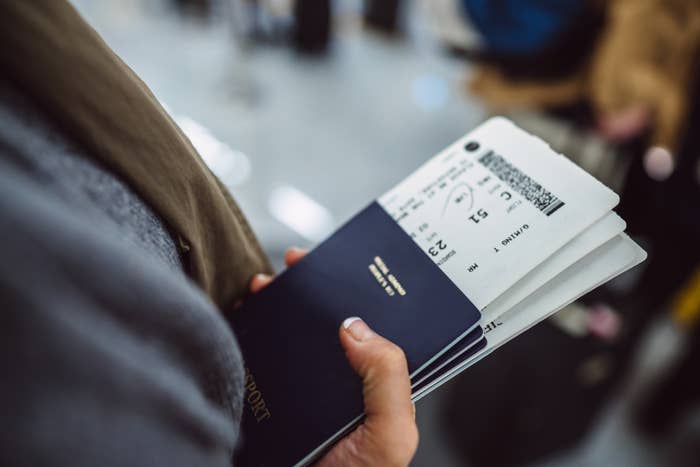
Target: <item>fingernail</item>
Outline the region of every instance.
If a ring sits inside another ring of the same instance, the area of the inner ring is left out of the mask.
[[[357,317],[350,317],[343,321],[342,326],[355,340],[360,341],[366,340],[374,335],[374,333],[369,327],[361,318]]]

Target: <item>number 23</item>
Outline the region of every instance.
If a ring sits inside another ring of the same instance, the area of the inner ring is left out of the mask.
[[[434,246],[430,247],[428,251],[431,256],[436,256],[440,253],[438,252],[447,248],[447,247],[446,243],[442,240],[438,240],[435,244]]]

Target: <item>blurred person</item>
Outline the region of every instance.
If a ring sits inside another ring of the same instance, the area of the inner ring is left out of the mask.
[[[697,87],[700,76],[700,3],[694,0],[615,0],[608,2],[588,0],[567,0],[572,7],[568,12],[561,3],[538,0],[511,0],[500,5],[474,0],[462,0],[474,23],[486,34],[503,29],[503,23],[514,24],[513,35],[532,36],[519,46],[515,37],[486,43],[487,60],[479,66],[470,87],[495,112],[504,112],[525,128],[542,137],[602,181],[622,193],[620,209],[634,234],[645,236],[651,242],[652,257],[638,290],[645,293],[658,292],[658,298],[648,300],[659,306],[670,297],[698,260],[697,250],[689,240],[697,234],[698,204],[684,201],[696,199],[698,191],[697,176],[698,145],[696,136],[700,103]],[[571,50],[571,31],[580,31],[580,24],[596,24],[573,15],[581,12],[590,17],[601,17],[600,27],[580,36]],[[544,72],[538,64],[552,61],[561,65],[561,57],[575,55],[553,74],[547,65]],[[541,18],[540,23],[524,21],[532,17]],[[680,244],[689,245],[686,251],[677,251]],[[491,47],[497,51],[492,57],[488,52]],[[577,44],[583,44],[583,54]]]
[[[579,67],[590,56],[591,42],[599,33],[602,23],[602,8],[588,0],[561,0],[554,2],[547,0],[507,0],[499,2],[490,2],[486,0],[457,0],[465,13],[470,24],[480,35],[481,41],[470,55],[475,59],[498,68],[505,75],[514,80],[553,80],[567,75]]]
[[[540,40],[523,40],[521,48],[530,45],[529,52],[536,50],[548,60],[531,61],[531,57],[514,54],[522,59],[529,74],[515,73],[500,61],[480,67],[471,84],[471,90],[497,112],[515,108],[539,109],[566,106],[584,102],[590,105],[594,114],[594,128],[613,142],[624,142],[650,132],[649,147],[666,148],[649,153],[648,172],[655,177],[670,173],[669,165],[685,128],[695,55],[700,43],[700,4],[693,0],[616,0],[609,2],[569,0],[569,4],[578,4],[578,8],[566,12],[562,5],[537,0],[513,1],[507,2],[513,15],[521,20],[534,16],[540,18],[542,33],[531,35]],[[589,13],[586,17],[601,17],[600,27],[581,36],[578,32],[587,21],[580,21],[576,15],[584,6]],[[550,62],[559,63],[563,60],[570,65],[560,67],[557,77],[542,76],[541,64],[551,68]],[[479,11],[468,5],[485,3],[474,0],[463,0],[469,13]],[[518,38],[516,29],[509,44],[516,47]],[[578,36],[574,44],[583,44],[583,50],[566,39]],[[496,5],[490,5],[492,16],[482,15],[487,18],[495,16]]]
[[[65,1],[50,0],[30,2],[0,2],[0,62],[3,70],[0,85],[0,282],[2,321],[0,332],[0,394],[4,405],[0,438],[0,466],[231,466],[243,409],[244,374],[241,353],[224,318],[249,291],[256,292],[272,280],[270,266],[245,218],[233,200],[147,88]],[[350,364],[363,380],[366,421],[328,452],[318,465],[357,466],[407,465],[416,449],[417,433],[406,363],[400,348],[372,332],[360,319],[338,330]],[[294,249],[287,254],[288,265],[298,260],[304,253]]]
[[[313,54],[322,53],[327,50],[331,40],[332,27],[331,14],[331,0],[296,0],[294,7],[294,29],[293,42],[296,49],[301,52]]]
[[[650,261],[628,285],[602,288],[556,316],[561,320],[578,308],[575,333],[555,320],[548,321],[478,365],[451,386],[443,418],[447,437],[470,464],[483,466],[525,465],[571,448],[582,440],[624,377],[650,321],[666,310],[670,299],[700,263],[700,204],[700,178],[698,174],[700,107],[700,3],[693,0],[615,0],[607,2],[583,0],[508,0],[501,2],[458,0],[472,25],[480,34],[480,41],[463,55],[477,62],[469,89],[495,113],[504,113],[522,127],[539,136],[621,194],[620,214],[627,220],[632,234],[642,236],[650,251]],[[665,381],[661,381],[639,419],[647,425],[672,426],[698,400],[696,378],[697,350],[692,347]],[[495,422],[486,427],[471,427],[464,420],[488,417]],[[516,392],[485,391],[494,387],[519,387]],[[476,412],[464,402],[476,399],[483,402]],[[559,358],[553,361],[544,349],[557,347]],[[672,393],[676,400],[670,404],[665,398]],[[697,345],[697,331],[690,340]]]
[[[684,239],[692,238],[698,230],[689,219],[698,218],[698,207],[676,201],[693,198],[697,190],[695,171],[696,149],[687,140],[693,137],[698,120],[694,117],[700,53],[700,3],[693,0],[616,0],[608,2],[577,0],[554,2],[543,0],[510,0],[497,4],[480,0],[460,0],[471,21],[484,37],[483,51],[476,57],[481,62],[469,87],[495,112],[505,113],[521,126],[551,143],[554,149],[565,154],[586,170],[622,194],[620,209],[636,235],[644,235],[659,254],[646,269],[650,272],[639,282],[667,299],[685,276],[663,273],[673,262],[662,258],[680,258],[674,270],[686,274],[698,257],[693,247],[680,255],[668,251]]]
[[[629,187],[627,196],[634,196],[642,202],[627,210],[638,219],[647,221],[641,225],[654,242],[654,253],[639,287],[644,291],[645,305],[652,311],[668,309],[683,340],[679,357],[660,373],[651,383],[635,406],[634,418],[635,426],[643,433],[658,440],[671,439],[683,436],[688,429],[693,416],[700,408],[700,381],[697,377],[697,369],[700,362],[700,245],[697,241],[700,236],[700,154],[700,134],[696,131],[700,123],[700,50],[695,61],[695,82],[688,123],[688,130],[681,141],[676,169],[665,182],[652,181],[651,186],[640,182],[642,168],[637,166],[636,184]],[[696,429],[694,455],[693,459],[697,462],[698,450],[698,434]]]
[[[403,6],[401,0],[364,0],[364,19],[365,25],[379,31],[389,34],[395,34],[399,31],[401,15],[401,11]]]

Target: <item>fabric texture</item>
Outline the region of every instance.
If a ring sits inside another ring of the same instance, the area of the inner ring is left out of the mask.
[[[39,0],[30,2],[0,2],[0,67],[7,84],[0,93],[0,308],[0,391],[3,402],[3,428],[0,432],[0,466],[230,466],[243,408],[243,363],[236,341],[223,316],[246,293],[251,275],[272,269],[236,204],[143,83],[131,72],[65,0]]]
[[[69,141],[49,122],[44,119],[39,111],[11,85],[0,81],[0,139],[15,157],[17,163],[25,167],[30,174],[54,195],[76,210],[88,213],[93,222],[120,233],[125,239],[174,270],[182,273],[183,267],[175,241],[159,217],[126,185],[113,174],[101,166]]]
[[[524,54],[537,53],[541,49],[546,47],[564,30],[576,21],[577,16],[585,9],[588,0],[461,0],[462,6],[468,14],[473,24],[480,32],[486,46],[495,52],[513,54]]]
[[[110,49],[66,0],[38,0],[30,2],[0,2],[0,66],[7,77],[44,110],[75,143],[123,179],[162,219],[175,236],[187,271],[219,307],[228,309],[242,297],[253,274],[272,271],[270,265],[239,208],[217,178],[211,173],[190,143],[144,84]]]
[[[46,160],[63,158],[66,147],[54,136],[32,130],[33,139],[8,140],[0,136],[0,308],[0,397],[3,401],[2,429],[0,433],[0,465],[22,466],[230,466],[242,410],[244,376],[241,355],[234,338],[216,306],[173,263],[168,249],[157,246],[166,234],[162,229],[153,242],[154,217],[134,203],[136,224],[122,223],[106,209],[89,197],[86,185],[70,191],[62,183],[61,176],[51,177],[33,162],[39,154]],[[12,115],[2,106],[2,129],[17,129],[23,122],[8,123]],[[72,153],[77,173],[90,170]],[[53,156],[46,151],[53,145],[56,149]]]

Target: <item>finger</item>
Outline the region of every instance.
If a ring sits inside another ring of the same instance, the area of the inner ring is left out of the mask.
[[[407,364],[403,351],[396,345],[372,331],[366,323],[358,318],[348,318],[340,329],[340,339],[350,364],[363,380],[363,391],[366,419],[365,425],[379,424],[387,432],[406,432],[406,426],[414,426],[414,406],[411,400],[411,390]]]
[[[255,275],[251,280],[249,286],[251,292],[256,293],[263,289],[263,288],[271,283],[273,279],[273,277],[269,275],[260,273]]]
[[[301,248],[295,247],[291,247],[293,248],[289,248],[285,254],[285,263],[287,266],[291,266],[297,262],[305,256],[309,252],[306,250]]]

